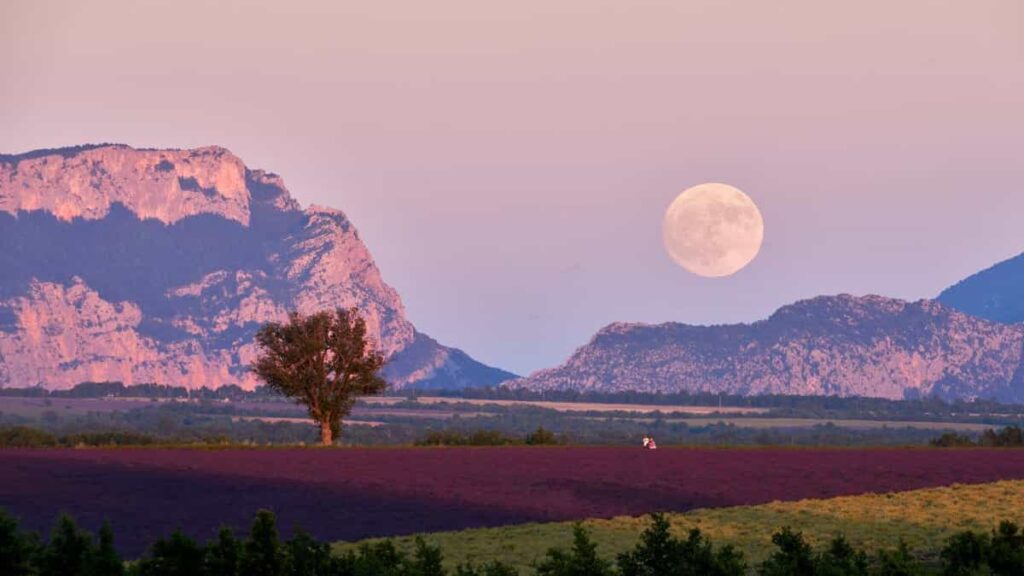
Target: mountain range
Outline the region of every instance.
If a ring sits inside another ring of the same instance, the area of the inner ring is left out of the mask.
[[[366,320],[372,344],[389,358],[385,375],[393,387],[444,388],[491,385],[514,377],[511,373],[479,363],[460,350],[444,346],[418,331],[407,318],[399,294],[385,282],[352,223],[341,211],[316,205],[303,208],[292,198],[279,175],[249,168],[225,148],[209,147],[187,150],[136,149],[125,145],[95,145],[0,156],[0,358],[0,387],[35,386],[66,388],[83,381],[145,382],[214,387],[232,383],[250,388],[258,383],[248,368],[257,353],[252,337],[263,322],[283,320],[291,309],[306,313],[342,306],[358,308]]]
[[[512,387],[608,391],[631,390],[657,392],[702,391],[745,395],[769,394],[867,396],[900,399],[932,395],[948,398],[991,398],[1007,401],[1024,401],[1024,326],[982,320],[932,300],[909,302],[884,297],[839,295],[813,298],[781,308],[765,320],[749,324],[718,326],[691,326],[674,322],[655,325],[616,323],[602,329],[563,364],[508,383]]]
[[[611,323],[561,365],[522,377],[477,362],[459,349],[446,347],[416,329],[406,317],[400,296],[384,280],[351,221],[339,210],[315,205],[303,208],[290,195],[280,175],[249,168],[228,150],[216,146],[187,150],[138,149],[122,145],[93,145],[0,156],[0,386],[66,388],[83,381],[146,382],[194,386],[257,385],[249,368],[257,352],[252,337],[263,322],[283,320],[291,309],[306,313],[340,306],[357,308],[366,319],[373,345],[389,357],[385,375],[394,388],[456,388],[499,384],[536,389],[675,392],[704,391],[738,394],[825,394],[905,398],[927,395],[1024,401],[1024,254],[999,264],[945,290],[937,299],[909,302],[878,296],[822,296],[785,306],[761,322],[723,326]]]

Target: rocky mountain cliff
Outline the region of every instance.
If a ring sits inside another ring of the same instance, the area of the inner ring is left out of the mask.
[[[942,292],[938,298],[941,303],[978,317],[1005,323],[1024,323],[1024,253],[971,276]]]
[[[0,387],[41,385],[60,389],[84,381],[152,382],[193,386],[256,385],[247,368],[256,353],[252,335],[264,321],[282,320],[290,309],[306,313],[341,306],[358,308],[367,321],[373,344],[390,358],[386,374],[393,387],[454,387],[495,384],[514,375],[485,365],[416,331],[406,318],[400,296],[385,282],[351,222],[338,210],[315,206],[303,209],[290,196],[280,176],[249,168],[227,150],[215,147],[186,150],[143,150],[121,145],[99,145],[0,157]]]
[[[932,301],[907,302],[875,296],[860,297],[842,296],[813,298],[780,309],[768,319],[748,325],[692,326],[675,323],[651,325],[617,323],[607,326],[559,367],[543,370],[508,384],[537,389],[567,389],[609,391],[632,390],[665,392],[708,391],[735,394],[778,394],[868,396],[896,399],[934,394],[949,398],[996,398],[1008,401],[1024,401],[1024,374],[1021,370],[1024,326],[1011,326],[978,319]]]

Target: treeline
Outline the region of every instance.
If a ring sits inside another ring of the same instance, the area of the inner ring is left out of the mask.
[[[1005,427],[998,432],[991,428],[986,430],[975,439],[967,435],[951,432],[945,433],[930,442],[931,446],[944,447],[988,447],[992,448],[1019,447],[1024,446],[1024,431],[1018,426],[1012,425]]]
[[[150,436],[130,431],[87,432],[57,435],[38,429],[25,426],[0,426],[0,447],[15,447],[19,448],[36,447],[66,447],[89,446],[144,446],[159,443],[156,439]]]
[[[252,391],[245,390],[236,385],[227,385],[216,388],[199,388],[191,389],[183,387],[150,383],[144,383],[127,386],[117,381],[106,381],[102,382],[82,382],[69,389],[63,390],[50,390],[40,387],[14,388],[0,388],[0,396],[11,397],[89,398],[125,397],[140,398],[230,400],[235,401],[254,400],[282,397],[263,386],[258,387]]]
[[[684,422],[653,421],[644,423],[626,419],[588,419],[554,415],[503,414],[491,417],[453,418],[437,430],[435,421],[405,417],[379,417],[385,424],[377,427],[346,426],[340,440],[343,445],[353,446],[418,445],[498,445],[521,444],[540,427],[551,431],[558,441],[578,445],[638,445],[643,435],[653,435],[661,446],[760,446],[857,447],[926,445],[935,439],[935,431],[915,428],[853,429],[827,424],[796,428],[748,428],[725,423],[691,426]],[[0,447],[124,445],[132,442],[93,442],[89,438],[138,436],[147,438],[158,444],[229,444],[252,446],[309,444],[316,441],[316,429],[311,425],[288,422],[271,422],[197,413],[186,405],[162,405],[122,412],[95,413],[58,419],[52,422],[0,415]],[[61,437],[86,439],[72,442]]]
[[[27,426],[0,426],[0,448],[102,447],[178,445],[225,445],[238,444],[225,435],[200,437],[156,437],[131,431],[112,431],[82,432],[60,435]],[[469,433],[453,430],[428,432],[426,436],[414,442],[414,446],[505,446],[520,445],[533,446],[566,444],[569,440],[564,436],[558,435],[542,427],[538,428],[522,437],[511,436],[496,430],[477,430]]]
[[[828,417],[872,417],[878,419],[905,419],[914,417],[943,418],[961,418],[968,415],[979,416],[995,415],[1017,419],[1024,418],[1024,405],[1006,404],[994,400],[978,399],[970,401],[947,399],[937,396],[912,396],[902,400],[862,397],[787,395],[765,395],[747,396],[701,392],[658,393],[632,391],[604,392],[565,390],[537,391],[503,386],[453,390],[402,391],[407,396],[424,395],[454,398],[501,400],[636,404],[708,407],[747,407],[768,409],[773,416]]]
[[[478,430],[471,432],[466,432],[450,429],[428,432],[425,437],[413,443],[417,446],[493,446],[526,445],[536,446],[543,445],[560,445],[568,443],[568,438],[563,435],[557,435],[541,426],[522,437],[516,437],[505,434],[497,430]]]
[[[341,554],[333,554],[329,545],[298,529],[287,541],[280,538],[272,512],[258,511],[247,536],[241,540],[229,528],[222,528],[216,538],[203,545],[179,530],[153,543],[142,558],[126,564],[114,548],[114,535],[109,523],[102,527],[97,538],[77,526],[69,516],[61,516],[46,542],[36,534],[21,531],[16,520],[0,510],[0,575],[17,576],[518,576],[519,571],[496,560],[484,565],[458,565],[453,572],[444,566],[442,550],[417,537],[412,555],[400,552],[390,540],[368,543]],[[1017,525],[1004,521],[991,534],[963,531],[949,538],[940,552],[938,566],[925,566],[901,540],[895,549],[883,550],[871,558],[838,535],[824,549],[815,551],[800,532],[785,527],[771,536],[775,551],[754,569],[761,576],[924,576],[928,574],[1018,576],[1024,573],[1024,536]],[[552,548],[533,567],[534,575],[548,576],[744,576],[751,568],[743,553],[730,545],[717,547],[698,529],[692,529],[684,539],[673,536],[667,518],[655,513],[633,549],[620,554],[612,561],[603,556],[582,525],[574,525],[573,544],[569,549]]]

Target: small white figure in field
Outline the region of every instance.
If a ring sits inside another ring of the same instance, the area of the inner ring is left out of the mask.
[[[645,449],[656,449],[656,444],[653,437],[649,437],[645,435],[643,438],[643,445]]]

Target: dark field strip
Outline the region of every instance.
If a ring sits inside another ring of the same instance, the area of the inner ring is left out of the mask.
[[[112,520],[121,550],[130,556],[140,554],[145,545],[179,526],[198,539],[210,538],[222,523],[244,530],[256,509],[269,508],[277,512],[282,527],[302,526],[321,539],[341,540],[517,523],[625,515],[814,498],[1024,478],[1024,450],[948,450],[930,449],[874,450],[665,449],[649,452],[641,449],[584,447],[519,448],[194,450],[178,449],[0,450],[0,506],[17,515],[31,529],[48,530],[58,513],[65,510],[94,531],[104,519]]]

